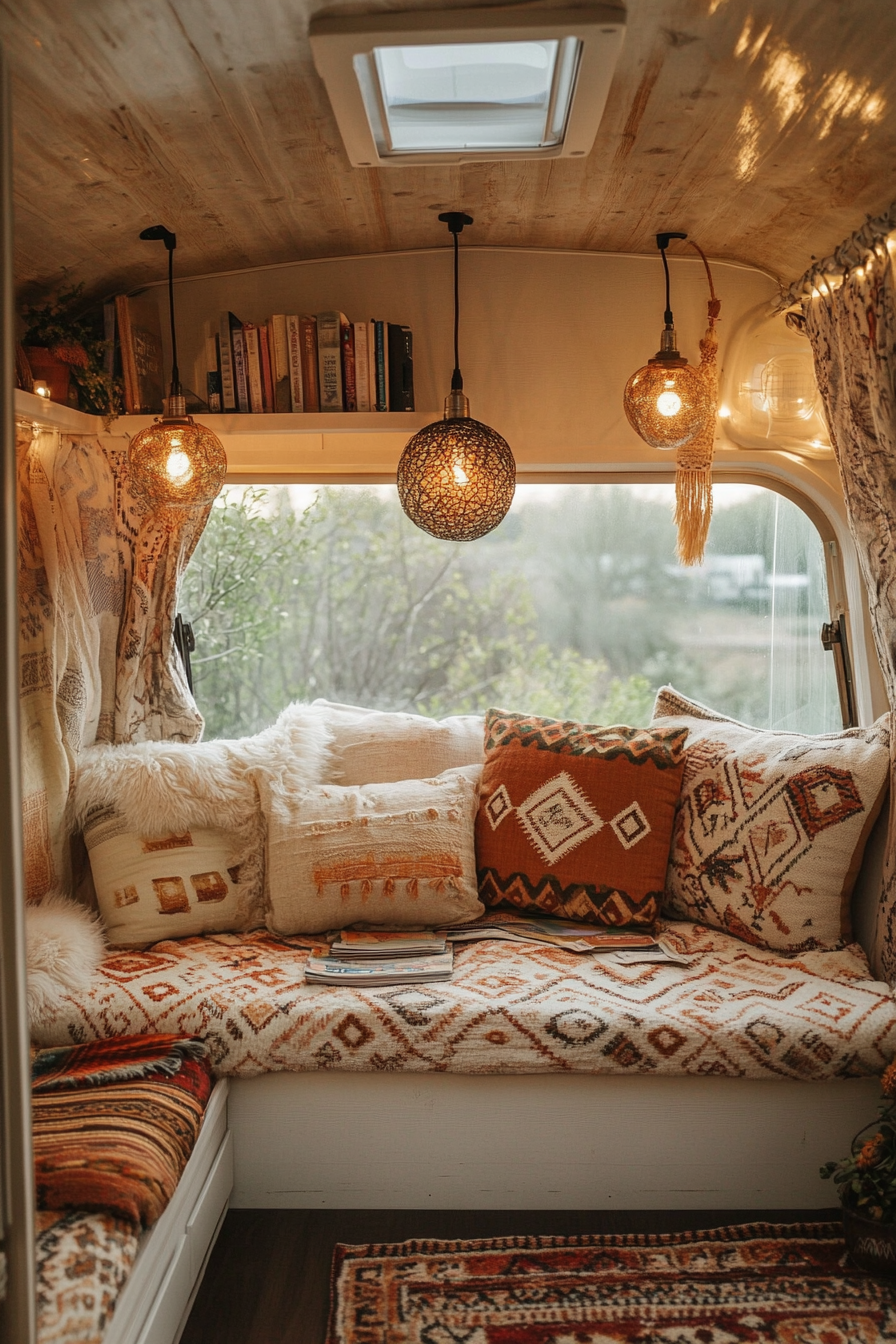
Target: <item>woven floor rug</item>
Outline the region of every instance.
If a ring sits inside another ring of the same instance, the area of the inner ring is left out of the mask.
[[[509,1238],[475,1241],[412,1241],[388,1245],[336,1246],[328,1344],[760,1344],[880,1344],[896,1340],[896,1282],[873,1278],[845,1266],[840,1224],[771,1225],[757,1223],[697,1232],[657,1235]]]

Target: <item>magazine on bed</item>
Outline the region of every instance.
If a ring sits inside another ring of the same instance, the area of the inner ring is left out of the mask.
[[[513,912],[493,910],[487,912],[472,924],[446,926],[438,930],[452,943],[489,939],[546,944],[575,952],[613,951],[628,949],[652,949],[658,947],[658,941],[652,934],[639,930],[600,928],[594,925],[547,917],[530,918]]]
[[[352,961],[329,955],[329,951],[314,951],[306,963],[305,978],[309,983],[340,984],[356,987],[369,987],[450,980],[453,968],[453,948],[449,948],[440,954],[390,959]]]

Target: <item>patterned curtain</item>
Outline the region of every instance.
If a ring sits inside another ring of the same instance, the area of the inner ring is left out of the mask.
[[[877,652],[891,708],[896,709],[896,278],[888,252],[880,245],[865,264],[846,271],[841,285],[804,302],[805,323],[814,354],[815,370],[838,463],[849,518],[867,591]],[[891,734],[890,819],[882,895],[872,961],[876,973],[896,984],[896,732]]]
[[[21,695],[26,886],[28,900],[38,900],[53,887],[70,888],[71,872],[65,814],[74,767],[81,748],[94,743],[167,739],[196,741],[204,724],[190,693],[172,641],[178,582],[204,526],[209,510],[156,515],[128,490],[126,451],[105,451],[97,440],[68,438],[30,425],[19,425],[16,440],[19,505],[19,581]]]

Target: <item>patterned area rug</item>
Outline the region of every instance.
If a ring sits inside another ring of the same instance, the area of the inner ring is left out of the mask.
[[[388,1245],[336,1246],[328,1344],[570,1344],[859,1344],[896,1342],[896,1281],[876,1279],[844,1267],[844,1245],[839,1224],[753,1224],[680,1234],[410,1242]]]

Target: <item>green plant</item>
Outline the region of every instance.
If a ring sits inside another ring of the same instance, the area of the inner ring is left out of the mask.
[[[820,1168],[821,1178],[834,1178],[842,1205],[883,1223],[896,1222],[896,1060],[885,1069],[881,1082],[883,1095],[878,1112],[878,1120],[870,1122],[860,1130],[852,1141],[850,1156],[837,1162],[829,1162]]]
[[[27,326],[22,342],[24,346],[47,348],[52,356],[70,367],[72,378],[78,390],[81,409],[103,417],[107,427],[120,412],[122,404],[122,386],[120,380],[110,377],[105,366],[108,343],[97,334],[96,323],[84,309],[81,299],[83,283],[59,291],[55,299],[43,305],[31,305],[23,307],[22,316]]]

